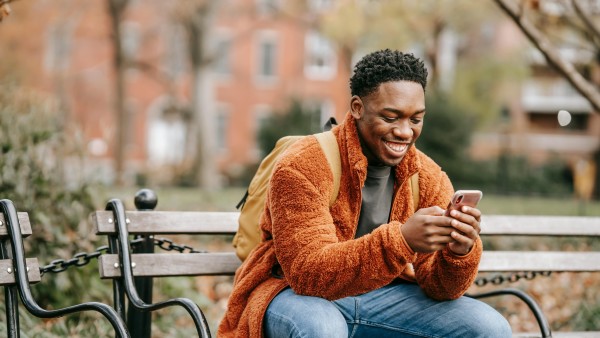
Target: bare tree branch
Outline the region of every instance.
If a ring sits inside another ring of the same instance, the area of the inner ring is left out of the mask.
[[[589,15],[585,12],[583,10],[580,3],[579,4],[579,0],[571,0],[571,3],[577,14],[581,19],[582,21],[593,35],[596,39],[600,39],[600,28],[596,26]]]
[[[565,78],[580,94],[588,100],[593,107],[596,113],[600,113],[600,90],[582,76],[575,68],[572,63],[565,60],[559,53],[557,48],[551,44],[551,42],[521,13],[511,1],[505,0],[494,0],[499,7],[516,23],[521,30],[534,45],[544,56],[550,65],[554,67],[558,72],[562,74]]]

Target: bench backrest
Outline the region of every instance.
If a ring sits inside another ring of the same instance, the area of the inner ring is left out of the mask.
[[[218,234],[233,235],[237,230],[238,212],[187,212],[165,211],[126,211],[129,234]],[[479,267],[480,271],[512,272],[521,271],[600,271],[600,252],[585,252],[495,251],[485,250]],[[482,219],[482,236],[600,236],[600,217],[532,216],[519,216],[489,215]],[[181,254],[133,254],[134,275],[139,276],[211,275],[232,275],[241,263],[233,251],[230,252]],[[113,214],[109,211],[99,211],[92,214],[97,234],[107,235],[115,232]],[[103,278],[114,278],[120,275],[117,255],[102,255],[100,259],[100,273]]]

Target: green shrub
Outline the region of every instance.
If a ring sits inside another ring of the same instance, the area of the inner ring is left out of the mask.
[[[26,257],[37,257],[41,267],[55,259],[70,259],[77,252],[94,250],[98,243],[90,234],[92,229],[87,221],[89,213],[94,209],[90,185],[74,180],[78,175],[70,172],[64,164],[69,157],[78,156],[77,142],[65,138],[62,131],[64,118],[59,110],[49,101],[13,84],[0,83],[0,167],[0,198],[12,200],[18,211],[28,212],[34,234],[24,241]],[[59,308],[89,300],[99,300],[105,302],[111,297],[110,285],[90,276],[95,274],[94,263],[84,268],[72,268],[62,273],[43,275],[42,282],[32,286],[32,292],[37,302],[44,308]],[[69,317],[68,321],[77,327],[81,321],[86,321],[87,315]],[[24,328],[23,331],[34,332],[33,328]],[[30,322],[24,321],[22,326],[27,326]]]

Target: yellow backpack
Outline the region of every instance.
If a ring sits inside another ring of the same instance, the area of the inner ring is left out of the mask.
[[[233,241],[237,256],[243,261],[261,240],[261,231],[258,223],[261,215],[264,209],[265,198],[269,186],[269,182],[274,166],[281,155],[287,148],[298,140],[307,136],[287,136],[278,140],[274,148],[263,160],[260,164],[256,173],[252,179],[245,195],[237,206],[238,210],[241,207],[240,215],[238,221],[239,227]],[[336,138],[330,130],[322,133],[315,134],[326,156],[334,177],[334,188],[330,200],[330,208],[336,200],[339,190],[341,170],[340,156]]]

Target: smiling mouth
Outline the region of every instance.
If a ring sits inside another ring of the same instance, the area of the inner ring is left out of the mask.
[[[386,145],[386,147],[396,153],[401,153],[405,152],[408,148],[410,144],[411,143],[400,143],[385,141],[382,142]]]

